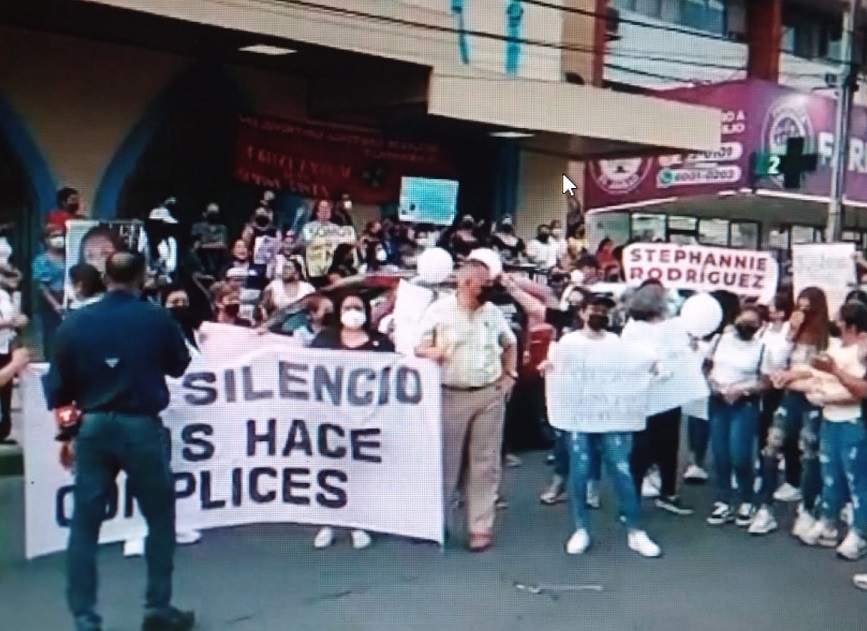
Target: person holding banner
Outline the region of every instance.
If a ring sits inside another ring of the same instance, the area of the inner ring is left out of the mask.
[[[662,551],[639,525],[639,496],[631,474],[630,461],[633,433],[644,427],[648,388],[654,375],[659,371],[659,363],[652,348],[626,343],[616,335],[605,331],[609,324],[609,302],[604,298],[595,298],[587,308],[586,325],[582,330],[565,335],[551,352],[546,370],[548,377],[547,393],[550,421],[567,444],[569,476],[568,493],[575,530],[565,546],[567,554],[577,555],[585,553],[590,545],[587,491],[595,460],[605,458],[620,505],[621,519],[628,529],[627,546],[642,556],[650,558],[660,557]]]
[[[359,295],[350,293],[343,296],[336,306],[336,312],[339,316],[337,327],[323,330],[312,342],[311,348],[376,352],[395,352],[395,347],[388,337],[373,328],[370,304]],[[329,547],[333,544],[335,533],[333,527],[322,527],[314,539],[314,548],[321,549]],[[350,532],[352,544],[355,549],[366,549],[372,542],[370,535],[364,530],[357,529]]]
[[[174,482],[166,446],[167,434],[159,415],[170,404],[166,376],[181,378],[191,360],[180,330],[166,310],[138,299],[147,275],[145,258],[138,253],[120,252],[112,254],[106,262],[108,294],[99,302],[73,314],[59,326],[56,352],[44,382],[47,407],[56,411],[73,407],[80,411],[80,422],[71,425],[65,417],[62,436],[74,435],[74,449],[67,442],[62,453],[74,452],[75,466],[74,508],[70,528],[67,564],[67,600],[78,631],[99,631],[103,623],[96,611],[97,579],[96,557],[99,535],[106,513],[114,480],[123,469],[149,529],[145,553],[148,566],[148,580],[143,631],[186,631],[194,626],[195,615],[171,607],[173,563],[175,544],[175,501]]]
[[[420,324],[420,342],[415,351],[417,356],[439,362],[442,370],[442,411],[444,442],[444,498],[447,516],[454,505],[459,482],[463,482],[468,526],[468,548],[474,552],[483,552],[493,545],[496,507],[502,472],[501,448],[506,401],[517,380],[517,340],[501,310],[487,301],[492,288],[491,269],[482,261],[471,259],[457,273],[457,287],[454,295],[442,298],[431,305],[425,313]]]

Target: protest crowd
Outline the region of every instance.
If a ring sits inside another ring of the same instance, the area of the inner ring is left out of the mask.
[[[769,301],[721,289],[707,294],[674,287],[654,278],[626,283],[624,253],[630,245],[604,239],[589,251],[580,205],[573,203],[566,221],[540,225],[528,243],[517,236],[510,216],[493,225],[465,214],[449,226],[409,224],[393,218],[356,226],[350,196],[315,200],[287,226],[277,220],[273,192],[265,191],[240,234],[230,234],[217,203],[208,204],[195,224],[185,226],[176,217],[177,199],[168,198],[139,222],[91,225],[71,249],[72,230],[83,218],[77,191],[63,188],[44,228],[45,248],[32,262],[41,344],[47,363],[61,353],[57,329],[78,312],[77,327],[123,275],[118,254],[132,249],[148,262],[141,298],[165,309],[175,319],[192,356],[201,351],[203,322],[229,325],[284,336],[307,348],[407,354],[439,364],[446,538],[458,535],[458,509],[462,510],[468,549],[481,553],[494,545],[497,516],[509,508],[502,468],[520,468],[522,451],[546,449],[552,477],[540,481],[539,501],[546,506],[569,503],[572,529],[564,539],[566,553],[580,556],[592,547],[590,515],[601,506],[600,485],[604,461],[630,548],[643,557],[660,557],[663,551],[642,525],[642,500],[683,519],[703,518],[709,527],[735,526],[747,536],[766,536],[784,527],[804,545],[835,549],[840,558],[856,561],[867,556],[867,419],[861,405],[867,397],[867,294],[855,289],[837,306],[816,286],[794,291],[790,277],[781,275]],[[7,264],[0,271],[0,363],[19,371],[28,360],[26,351],[12,351],[14,334],[29,323],[11,304],[22,274]],[[683,368],[671,364],[682,341],[701,378],[696,399],[679,401],[666,394],[650,410],[645,394]],[[433,301],[414,316],[415,331],[403,336],[397,306],[404,286],[430,289]],[[710,514],[697,516],[678,494],[680,484],[707,484],[716,501]],[[344,531],[324,522],[312,542],[317,549],[331,546]],[[356,550],[372,545],[375,533],[348,527],[345,532]],[[11,378],[2,388],[2,438],[9,436]],[[60,446],[65,466],[75,467],[74,430]],[[774,508],[781,503],[798,503],[797,519],[790,525]],[[143,534],[126,542],[126,554],[143,555],[147,549]],[[177,543],[195,543],[201,535],[178,524]],[[164,628],[189,628],[193,622],[177,613]],[[79,416],[67,406],[57,406],[60,424]],[[867,574],[858,574],[854,584],[867,591]],[[681,445],[682,424],[686,424],[687,445]],[[584,375],[578,391],[569,381]]]

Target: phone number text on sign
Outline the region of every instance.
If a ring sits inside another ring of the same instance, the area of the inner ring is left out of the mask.
[[[658,188],[668,188],[678,186],[705,185],[734,184],[740,181],[743,173],[741,167],[736,165],[728,165],[730,166],[679,169],[664,169],[659,172],[657,178]]]

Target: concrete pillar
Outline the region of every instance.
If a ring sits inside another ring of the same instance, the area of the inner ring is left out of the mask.
[[[780,52],[782,41],[782,0],[751,0],[747,5],[747,27],[749,52],[748,59],[748,77],[770,81],[778,83],[780,60]]]

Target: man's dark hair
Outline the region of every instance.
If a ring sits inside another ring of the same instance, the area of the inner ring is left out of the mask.
[[[165,306],[169,296],[174,293],[178,292],[182,292],[187,293],[187,292],[184,286],[178,283],[170,283],[160,288],[159,293],[160,305]]]
[[[600,267],[598,260],[595,256],[591,255],[586,255],[580,257],[576,264],[576,268],[579,269],[590,267],[598,271]]]
[[[58,192],[56,198],[58,207],[61,207],[65,205],[70,197],[74,195],[78,195],[79,193],[76,189],[69,187],[62,187]]]
[[[74,284],[80,283],[83,294],[85,298],[90,298],[99,294],[104,293],[106,289],[99,271],[91,265],[83,263],[79,263],[71,267],[69,274],[71,282]]]
[[[115,252],[109,256],[106,262],[106,277],[113,283],[119,285],[131,285],[145,276],[147,268],[145,258],[141,254],[133,252]]]
[[[867,306],[867,294],[862,290],[855,290],[848,293],[845,300],[846,303],[853,302],[857,302]]]
[[[867,306],[859,302],[851,302],[843,305],[840,310],[840,319],[846,327],[854,327],[860,333],[867,332]]]

